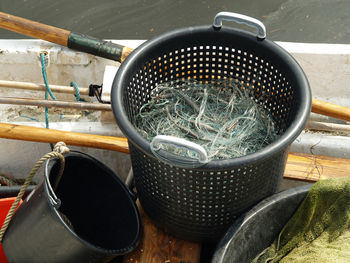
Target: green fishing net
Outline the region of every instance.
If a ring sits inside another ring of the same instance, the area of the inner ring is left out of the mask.
[[[316,183],[311,189],[306,198],[293,216],[283,229],[272,245],[265,250],[252,261],[253,263],[282,262],[309,263],[313,262],[322,263],[350,263],[350,177],[322,180]]]
[[[213,80],[207,83],[200,82],[193,80],[178,80],[159,84],[152,92],[150,101],[141,107],[135,121],[138,132],[150,142],[156,135],[165,135],[183,138],[200,145],[207,151],[209,160],[214,159],[226,159],[238,157],[258,151],[276,139],[277,135],[275,125],[269,111],[262,105],[256,103],[249,91],[248,85],[241,81],[227,80]],[[183,150],[180,155],[192,157],[190,152]],[[170,150],[179,150],[169,147]]]

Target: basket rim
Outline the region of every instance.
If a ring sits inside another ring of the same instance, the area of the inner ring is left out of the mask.
[[[113,82],[111,96],[111,103],[114,116],[119,127],[130,143],[148,156],[158,160],[151,151],[149,142],[140,135],[128,119],[124,106],[123,99],[123,87],[129,72],[137,61],[157,46],[161,45],[170,41],[176,41],[175,39],[181,37],[188,37],[195,33],[210,33],[214,31],[221,31],[218,33],[232,34],[240,37],[244,36],[247,40],[252,42],[262,48],[274,53],[283,63],[287,65],[290,72],[297,76],[296,81],[297,85],[304,87],[301,91],[299,104],[300,106],[294,119],[290,125],[282,135],[269,145],[254,153],[235,158],[222,160],[212,160],[200,167],[196,168],[183,168],[194,170],[207,170],[232,168],[268,158],[275,154],[284,150],[294,141],[304,128],[311,109],[311,90],[306,76],[300,65],[289,53],[276,43],[268,39],[260,40],[254,34],[247,31],[229,27],[224,27],[219,30],[215,29],[209,24],[204,26],[199,26],[176,29],[162,34],[151,39],[143,43],[131,53],[121,65],[117,73]]]

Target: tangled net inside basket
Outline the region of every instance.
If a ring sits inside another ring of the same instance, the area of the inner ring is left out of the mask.
[[[270,114],[249,95],[247,85],[243,82],[235,80],[214,80],[204,84],[194,80],[178,80],[159,84],[152,92],[150,101],[141,107],[136,118],[136,128],[139,133],[150,142],[156,135],[168,135],[186,139],[202,146],[207,152],[209,160],[235,158],[256,152],[276,139],[277,135],[275,125]],[[195,157],[193,152],[175,147],[163,148],[183,157]]]

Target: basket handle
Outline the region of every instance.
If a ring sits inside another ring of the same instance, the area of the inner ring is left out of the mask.
[[[150,145],[152,153],[160,160],[169,164],[172,165],[184,168],[194,168],[199,167],[209,162],[206,150],[201,146],[197,144],[181,138],[171,136],[163,135],[156,135],[153,139]],[[198,158],[192,158],[180,156],[175,154],[176,153],[171,153],[161,148],[162,143],[164,145],[172,145],[176,147],[181,148],[197,153]]]
[[[219,12],[215,17],[214,19],[213,26],[215,29],[220,29],[222,26],[222,21],[224,20],[231,21],[235,22],[239,24],[244,24],[250,27],[255,28],[259,31],[258,32],[257,38],[263,41],[266,37],[266,29],[263,23],[260,21],[254,18],[244,15],[236,13],[228,12]]]

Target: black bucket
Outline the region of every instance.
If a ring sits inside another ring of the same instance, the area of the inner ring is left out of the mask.
[[[108,262],[116,256],[128,253],[136,247],[139,241],[141,233],[140,217],[135,202],[135,196],[113,172],[99,161],[87,155],[75,152],[65,156],[66,162],[65,169],[56,191],[52,190],[51,184],[55,183],[60,165],[59,159],[51,160],[46,163],[45,178],[35,190],[26,198],[13,217],[4,237],[3,246],[6,256],[11,263],[24,262],[62,263],[67,262],[83,263],[90,262]]]
[[[285,225],[293,215],[301,203],[307,195],[312,185],[306,185],[287,190],[269,197],[262,201],[248,212],[240,216],[229,229],[219,243],[212,259],[212,263],[235,263],[250,262],[262,251],[269,246],[274,241]]]

